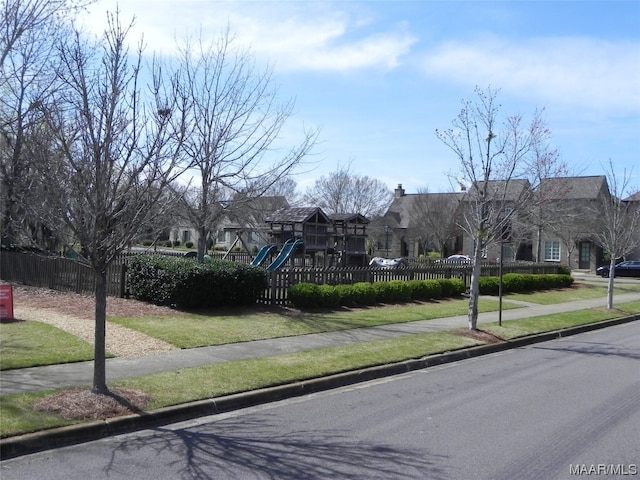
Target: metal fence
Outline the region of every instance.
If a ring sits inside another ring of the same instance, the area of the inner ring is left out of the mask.
[[[467,290],[470,284],[471,266],[464,264],[436,263],[423,264],[413,263],[406,268],[390,269],[365,267],[323,268],[296,267],[266,272],[269,286],[257,301],[262,304],[278,305],[287,304],[287,291],[289,286],[302,282],[331,285],[398,280],[420,280],[444,278],[458,278],[463,281]],[[82,294],[93,294],[95,289],[95,278],[92,268],[84,262],[58,256],[50,256],[31,253],[11,252],[3,251],[0,256],[0,280]],[[126,272],[128,255],[121,255],[107,270],[107,292],[109,296],[127,297]],[[558,273],[559,266],[555,264],[509,263],[503,265],[503,273],[528,273],[533,274]],[[498,276],[499,267],[497,264],[487,263],[482,266],[482,276]]]

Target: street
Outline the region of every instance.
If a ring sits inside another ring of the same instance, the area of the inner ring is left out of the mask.
[[[600,478],[640,478],[640,325],[635,322],[527,347],[257,407],[1,462],[0,477],[4,480],[33,478],[74,480],[109,479],[436,479],[552,480],[596,476]]]

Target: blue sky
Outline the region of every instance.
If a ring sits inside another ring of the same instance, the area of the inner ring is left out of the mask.
[[[131,0],[119,2],[123,20],[136,16],[135,41],[143,32],[148,50],[171,56],[176,38],[202,31],[214,41],[228,23],[241,42],[250,46],[258,62],[272,62],[283,98],[295,97],[296,107],[282,141],[294,141],[303,124],[323,128],[313,159],[315,168],[294,178],[302,191],[316,179],[350,162],[352,172],[377,178],[392,188],[401,183],[409,194],[427,187],[431,192],[451,190],[448,174],[459,167],[451,152],[435,137],[435,130],[449,128],[464,99],[473,99],[475,86],[499,88],[503,113],[530,116],[536,108],[545,108],[553,142],[574,174],[604,175],[610,159],[618,175],[633,170],[632,185],[640,187],[640,1],[319,1],[315,2],[291,1]],[[105,11],[115,11],[116,0],[97,0],[82,21],[98,32],[105,23]]]

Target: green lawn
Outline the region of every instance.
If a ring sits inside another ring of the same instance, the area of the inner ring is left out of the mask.
[[[538,292],[523,294],[508,294],[503,297],[505,301],[512,300],[524,301],[539,304],[552,304],[568,302],[578,300],[606,297],[607,291],[607,287],[606,283],[597,282],[576,282],[572,288],[559,290],[555,290],[544,292]],[[640,292],[640,285],[632,284],[614,284],[614,295],[628,293],[633,293]]]
[[[110,321],[163,340],[180,348],[190,348],[281,337],[408,322],[463,315],[468,312],[468,300],[463,299],[374,307],[318,313],[300,313],[284,309],[273,311],[251,312],[235,315],[194,315],[171,317],[127,318],[109,318]],[[497,299],[481,299],[479,308],[480,312],[496,311],[498,307]],[[503,308],[520,308],[513,304],[505,304]]]
[[[506,321],[500,326],[496,323],[487,324],[482,326],[482,330],[487,331],[501,338],[507,340],[543,332],[558,330],[575,326],[587,324],[627,315],[640,313],[640,301],[636,301],[618,305],[616,309],[609,311],[605,309],[592,309],[541,316],[518,320]]]
[[[92,360],[94,354],[92,346],[72,335],[50,325],[31,321],[17,321],[0,324],[0,370],[64,363]]]
[[[427,334],[413,335],[384,340],[263,358],[188,369],[114,382],[110,387],[126,387],[145,392],[154,399],[147,410],[297,381],[372,366],[396,362],[477,345],[479,341],[449,332]],[[504,322],[502,328],[492,323],[482,328],[506,339],[584,324],[633,313],[640,313],[640,301],[617,305],[618,310],[609,312],[603,309],[596,309]],[[80,422],[67,421],[52,415],[34,411],[33,405],[45,395],[53,392],[0,396],[0,436],[4,437]]]

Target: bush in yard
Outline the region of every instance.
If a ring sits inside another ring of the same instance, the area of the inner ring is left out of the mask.
[[[574,280],[571,275],[559,274],[541,274],[537,275],[529,274],[505,274],[503,277],[503,293],[527,292],[569,287],[573,284]],[[487,295],[497,295],[499,292],[499,277],[480,277],[480,293]]]
[[[442,297],[447,298],[455,297],[460,295],[465,292],[465,284],[461,279],[455,278],[450,279],[438,279],[436,280],[441,286]]]
[[[353,285],[339,284],[334,287],[336,293],[338,297],[338,304],[344,306],[352,306],[357,303],[356,299],[357,293]]]
[[[435,280],[411,280],[405,283],[407,283],[410,290],[411,298],[412,300],[425,301],[442,297],[442,288],[439,282]]]
[[[479,280],[479,293],[482,295],[495,295],[499,293],[499,281],[498,277],[480,277]]]
[[[288,289],[288,299],[296,308],[315,308],[319,306],[319,285],[311,283],[298,283],[300,284],[291,285]]]
[[[359,282],[352,285],[352,290],[354,294],[354,300],[356,304],[361,305],[372,305],[376,303],[376,291],[371,283],[367,282]]]
[[[185,247],[189,249],[193,248],[194,244],[192,241],[188,241],[186,242],[185,243]]]
[[[156,255],[142,255],[131,258],[127,271],[127,278],[130,294],[135,298],[161,305],[175,306],[181,308],[199,308],[238,305],[252,305],[267,286],[265,273],[262,269],[243,264],[219,260],[213,260],[203,263],[198,262],[194,259]]]
[[[329,285],[319,285],[318,288],[319,306],[323,308],[336,308],[340,306],[340,296],[335,286]]]

